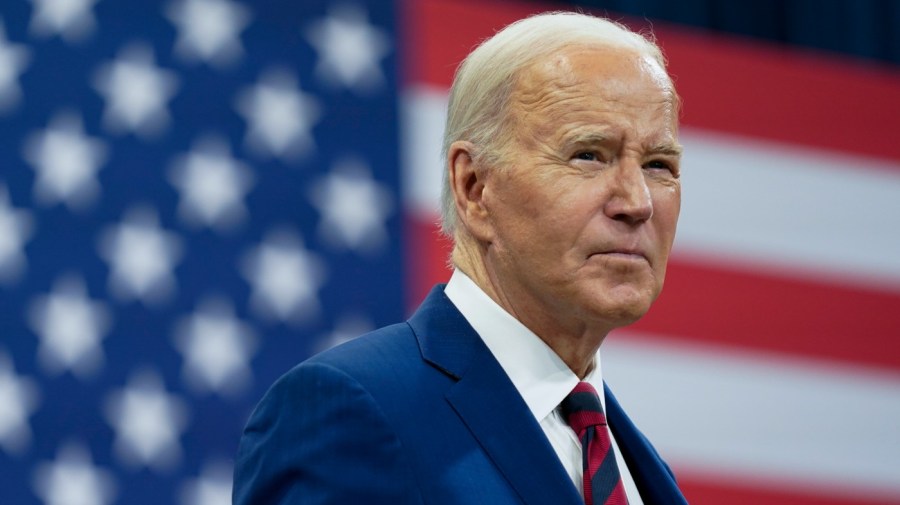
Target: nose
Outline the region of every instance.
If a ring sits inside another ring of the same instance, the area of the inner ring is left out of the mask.
[[[610,176],[607,201],[604,207],[604,211],[607,216],[615,220],[624,222],[632,226],[648,220],[653,216],[653,204],[650,191],[646,181],[644,171],[639,163],[630,161],[624,161],[613,170],[609,172]]]

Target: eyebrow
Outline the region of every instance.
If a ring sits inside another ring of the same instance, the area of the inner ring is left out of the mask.
[[[650,146],[647,150],[648,153],[653,154],[659,154],[671,156],[681,156],[683,152],[683,146],[679,144],[665,143],[661,144],[657,144]]]
[[[609,142],[612,136],[608,134],[594,131],[595,132],[579,132],[565,138],[565,144],[579,146],[597,144],[603,144]]]
[[[565,144],[570,145],[577,146],[599,144],[603,144],[611,140],[613,136],[606,133],[593,131],[595,132],[581,132],[573,135],[566,139]],[[645,150],[648,154],[672,156],[681,156],[683,152],[683,146],[677,143],[664,142],[651,145]]]

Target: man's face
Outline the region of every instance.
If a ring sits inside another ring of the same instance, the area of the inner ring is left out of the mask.
[[[578,47],[532,65],[521,77],[512,96],[511,110],[516,123],[516,140],[508,148],[504,165],[487,173],[482,200],[489,213],[491,234],[487,260],[489,272],[514,314],[524,321],[541,318],[537,325],[572,326],[575,331],[619,327],[641,318],[660,292],[680,210],[679,149],[674,93],[663,69],[654,61],[631,51]]]

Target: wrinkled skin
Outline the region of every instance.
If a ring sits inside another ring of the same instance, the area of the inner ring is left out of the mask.
[[[511,110],[516,130],[514,145],[507,146],[502,167],[482,167],[475,160],[478,147],[463,141],[450,146],[449,160],[454,193],[465,236],[453,257],[457,264],[496,301],[551,346],[580,377],[592,367],[594,353],[610,330],[632,323],[645,314],[662,289],[668,256],[674,239],[680,204],[679,164],[681,148],[677,141],[677,100],[668,76],[658,63],[631,50],[587,47],[571,47],[551,58],[538,61],[521,74],[512,96]]]

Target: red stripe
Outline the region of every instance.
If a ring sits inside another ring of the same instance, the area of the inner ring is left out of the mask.
[[[683,122],[687,125],[775,140],[900,160],[900,143],[896,140],[900,127],[900,72],[897,68],[850,60],[808,51],[791,50],[761,43],[656,25],[654,29],[670,63],[670,70],[684,101]],[[553,9],[554,5],[453,0],[422,0],[408,3],[407,39],[416,42],[406,45],[408,68],[407,80],[449,88],[455,67],[476,44],[507,24],[533,13]],[[646,27],[646,22],[635,21],[629,24],[637,28]]]
[[[683,124],[773,140],[900,160],[900,143],[896,140],[900,127],[900,72],[896,68],[779,47],[726,37],[701,34],[665,27],[655,31],[668,59],[670,72],[683,99]]]
[[[900,505],[900,497],[875,497],[864,495],[853,495],[851,491],[845,491],[839,494],[811,489],[807,491],[789,490],[772,483],[743,484],[731,481],[727,483],[712,480],[707,476],[702,474],[687,477],[679,474],[678,482],[680,488],[691,505],[757,505],[761,504],[774,505]]]
[[[758,271],[744,271],[694,263],[680,258],[671,258],[663,293],[646,316],[631,328],[638,330],[716,344],[769,350],[808,357],[814,357],[900,369],[900,294],[805,280],[785,278]]]
[[[677,257],[670,260],[663,294],[644,318],[630,328],[671,338],[738,348],[771,351],[807,358],[811,357],[900,370],[900,294],[808,280],[785,278],[759,271],[745,271],[696,263]],[[439,236],[433,223],[410,217],[407,222],[410,271],[410,306],[417,306],[434,283],[447,281],[450,272],[441,258],[448,258],[450,243]]]
[[[448,282],[450,275],[450,271],[447,266],[452,244],[448,239],[444,238],[433,220],[427,220],[428,216],[419,216],[407,215],[405,222],[405,234],[407,258],[407,307],[413,310],[422,302],[434,284]]]
[[[491,1],[439,0],[417,0],[406,2],[406,19],[403,24],[406,40],[416,41],[405,46],[407,82],[425,83],[446,88],[450,87],[456,67],[474,46],[507,24],[541,10],[539,5],[521,2],[496,3]]]

